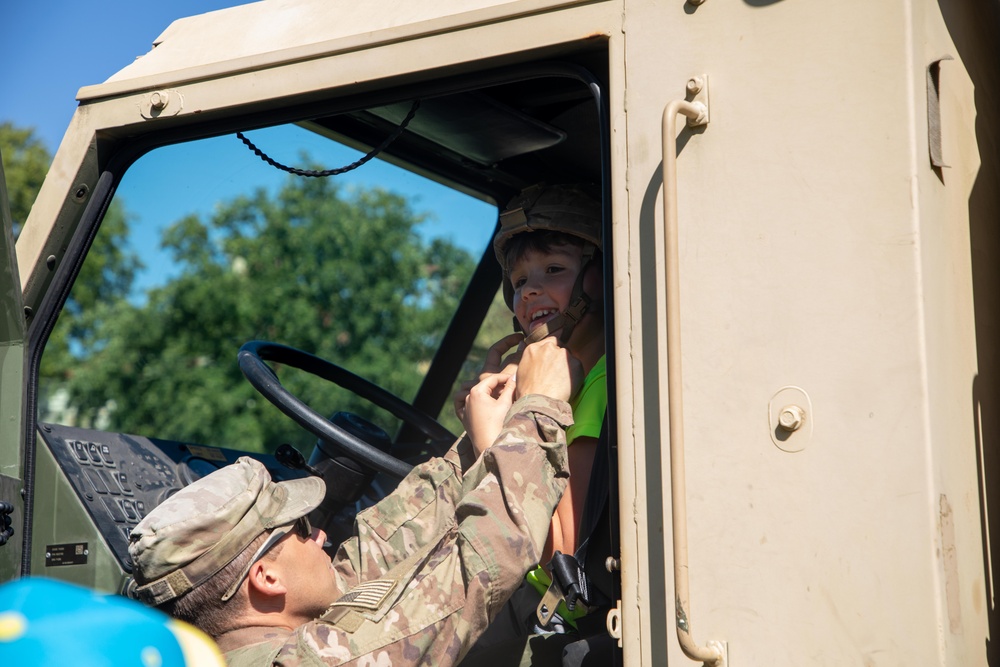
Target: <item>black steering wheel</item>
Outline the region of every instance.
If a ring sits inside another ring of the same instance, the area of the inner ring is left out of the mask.
[[[284,388],[266,361],[284,364],[330,381],[383,409],[413,427],[432,441],[452,443],[456,437],[434,419],[388,391],[337,365],[308,353],[285,345],[262,341],[251,341],[241,346],[238,356],[240,369],[253,387],[291,419],[320,438],[341,447],[348,455],[364,465],[397,478],[402,478],[412,469],[411,465],[381,450],[337,426]]]

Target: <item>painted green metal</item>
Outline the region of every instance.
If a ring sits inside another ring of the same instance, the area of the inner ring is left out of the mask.
[[[32,576],[44,576],[82,585],[96,590],[119,593],[127,578],[93,521],[43,440],[39,439],[36,451],[36,470],[35,474],[31,571]],[[46,553],[50,545],[86,544],[86,564],[51,566],[47,564]]]
[[[17,577],[20,573],[22,551],[23,547],[21,529],[23,522],[23,503],[20,493],[22,486],[20,479],[0,474],[0,498],[12,503],[15,509],[11,516],[13,526],[15,531],[6,544],[0,547],[0,581],[7,581]]]
[[[20,528],[23,522],[23,501],[21,494],[23,471],[23,453],[21,449],[24,361],[24,313],[14,245],[13,228],[2,164],[0,159],[0,240],[0,500],[15,505],[11,518],[16,533],[0,548],[0,581],[6,581],[19,573],[22,548]]]

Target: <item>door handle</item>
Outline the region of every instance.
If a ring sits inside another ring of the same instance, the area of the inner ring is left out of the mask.
[[[703,647],[694,642],[691,630],[688,567],[686,494],[686,481],[684,457],[683,414],[680,332],[680,301],[678,235],[676,120],[679,114],[686,117],[689,126],[705,126],[709,120],[707,77],[701,76],[688,81],[687,90],[692,100],[673,100],[665,106],[662,119],[662,160],[665,282],[666,286],[667,371],[669,416],[669,475],[671,483],[671,511],[674,590],[675,594],[676,632],[682,651],[690,658],[714,667],[726,667],[726,645],[718,641],[710,641]]]

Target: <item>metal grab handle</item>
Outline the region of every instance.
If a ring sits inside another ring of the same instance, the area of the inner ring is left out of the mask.
[[[666,279],[666,310],[669,422],[669,474],[671,482],[672,528],[676,617],[676,632],[682,651],[690,658],[715,667],[724,667],[726,660],[725,645],[717,641],[710,641],[703,647],[696,644],[691,635],[688,568],[686,489],[684,454],[682,385],[680,336],[680,296],[678,250],[676,119],[682,113],[692,127],[708,124],[707,79],[702,77],[689,80],[687,89],[694,97],[694,101],[674,100],[665,107],[662,122],[662,161],[665,275]]]

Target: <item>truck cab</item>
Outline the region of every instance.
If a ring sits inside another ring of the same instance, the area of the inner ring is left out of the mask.
[[[323,0],[270,0],[176,20],[143,55],[106,81],[78,91],[79,106],[15,245],[4,216],[0,366],[0,498],[13,531],[0,549],[0,580],[42,575],[110,592],[129,592],[128,532],[153,506],[192,481],[242,455],[257,456],[280,478],[336,468],[346,490],[325,519],[343,527],[416,462],[441,451],[461,428],[449,413],[456,384],[474,375],[489,340],[510,331],[491,242],[500,210],[522,189],[537,183],[587,183],[602,201],[608,412],[602,475],[610,509],[600,561],[613,583],[605,624],[622,664],[995,664],[991,503],[1000,446],[1000,247],[998,14],[996,3],[914,0],[885,2],[470,0],[457,9],[422,0],[391,8]],[[160,282],[119,292],[115,303],[85,298],[88,282],[122,248],[144,248]],[[432,218],[390,192],[399,188],[426,194]],[[246,275],[267,275],[271,290],[247,290]],[[377,196],[351,178],[385,183]],[[127,242],[118,217],[132,215]]]

